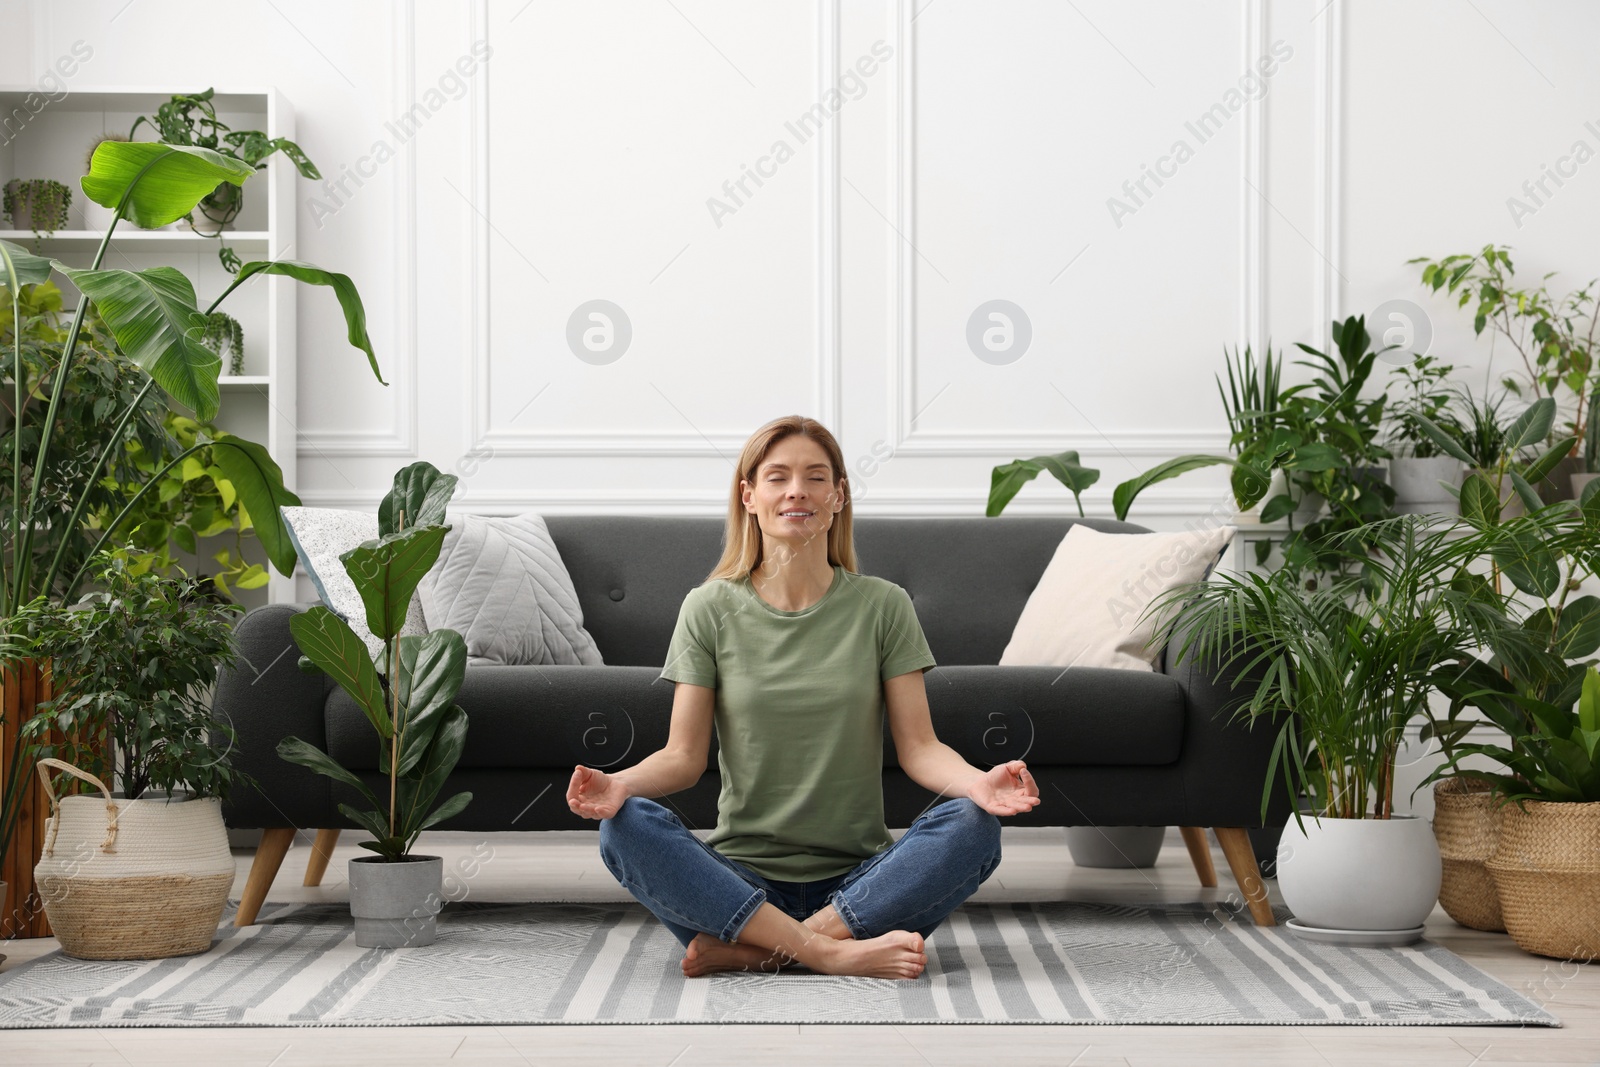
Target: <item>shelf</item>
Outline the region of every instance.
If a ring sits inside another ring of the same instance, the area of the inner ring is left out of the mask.
[[[120,224],[111,241],[111,251],[214,251],[217,246],[217,238],[204,236],[185,230],[144,230]],[[89,251],[97,249],[104,235],[102,231],[80,230],[60,230],[38,240],[38,250],[34,248],[36,239],[32,231],[0,230],[0,238],[39,253]],[[261,231],[225,231],[223,236],[231,246],[262,250],[269,248],[269,234]]]
[[[270,386],[270,377],[266,375],[222,375],[217,382],[221,391],[248,391],[264,390]]]

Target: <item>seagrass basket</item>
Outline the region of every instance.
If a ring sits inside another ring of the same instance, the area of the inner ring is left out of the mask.
[[[84,959],[155,959],[204,952],[210,947],[235,874],[218,798],[116,800],[99,778],[57,759],[42,758],[37,765],[52,805],[42,857],[35,869],[35,881],[51,925],[66,955]],[[53,768],[80,778],[98,788],[103,795],[56,797],[48,771]]]
[[[1502,809],[1498,847],[1486,865],[1497,886],[1506,929],[1518,946],[1531,953],[1567,960],[1592,960],[1600,957],[1600,802],[1580,803],[1529,801],[1523,806],[1509,802]]]
[[[1432,827],[1442,857],[1442,877],[1439,902],[1449,916],[1459,924],[1474,929],[1497,932],[1505,931],[1498,890],[1485,864],[1496,848],[1501,813],[1488,786],[1468,779],[1452,778],[1438,782],[1434,789],[1435,812]]]

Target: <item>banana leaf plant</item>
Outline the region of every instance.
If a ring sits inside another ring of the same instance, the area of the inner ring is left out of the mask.
[[[418,584],[437,559],[448,527],[440,524],[457,478],[444,475],[424,460],[399,471],[379,510],[379,537],[341,554],[341,561],[363,600],[367,626],[386,646],[375,663],[351,626],[324,606],[314,607],[290,620],[290,630],[302,652],[301,669],[326,672],[359,706],[379,738],[379,764],[388,778],[386,804],[368,784],[317,747],[297,737],[287,737],[278,745],[279,756],[350,787],[366,802],[366,810],[340,802],[339,812],[375,837],[359,844],[390,861],[404,861],[421,832],[463,811],[473,796],[462,791],[435,805],[444,783],[460,758],[466,737],[467,715],[454,701],[464,677],[467,655],[463,638],[455,631],[440,628],[422,636],[400,635],[409,602]]]
[[[31,478],[23,478],[23,426],[14,426],[8,520],[0,531],[0,633],[34,600],[71,603],[96,553],[128,532],[128,521],[144,495],[157,490],[167,473],[204,447],[237,493],[273,566],[288,576],[296,559],[279,508],[300,502],[284,485],[280,468],[263,446],[237,436],[197,441],[155,474],[99,532],[98,540],[76,568],[67,563],[70,536],[63,536],[48,563],[32,549],[37,530],[81,531],[89,538],[90,501],[111,457],[124,447],[131,421],[155,389],[205,422],[214,418],[220,405],[221,357],[201,342],[206,318],[245,279],[256,274],[277,274],[333,289],[343,310],[351,343],[365,353],[381,384],[360,298],[350,278],[296,260],[247,263],[226,291],[202,311],[190,279],[170,265],[138,270],[102,268],[121,220],[152,229],[182,218],[221,184],[241,185],[256,170],[247,163],[201,147],[107,140],[97,145],[80,185],[87,198],[116,212],[87,269],[76,269],[0,240],[0,285],[18,322],[23,287],[49,281],[55,273],[71,281],[81,293],[36,431]],[[147,376],[135,398],[120,414],[94,456],[84,456],[81,480],[56,499],[42,491],[69,380],[81,369],[80,343],[91,304],[126,356]],[[33,748],[23,745],[18,728],[16,745],[0,756],[8,773],[0,789],[0,856],[7,850],[30,779]],[[23,419],[22,331],[14,330],[9,362],[14,418]]]
[[[366,355],[376,377],[383,383],[368,334],[363,304],[350,278],[298,261],[260,261],[246,264],[225,291],[202,311],[191,280],[169,265],[137,270],[101,268],[122,219],[144,228],[160,227],[184,216],[221,183],[240,185],[255,171],[248,164],[204,148],[145,142],[104,141],[96,149],[80,185],[91,201],[117,210],[88,269],[76,269],[0,240],[0,279],[15,309],[23,286],[49,280],[54,272],[66,277],[81,293],[43,417],[32,482],[24,486],[21,434],[12,434],[16,444],[10,528],[4,532],[10,553],[0,552],[1,616],[10,615],[36,594],[71,600],[84,576],[83,566],[70,575],[62,573],[64,549],[43,569],[33,567],[30,541],[41,524],[63,521],[63,516],[50,514],[38,491],[66,384],[70,378],[87,308],[92,303],[126,355],[148,375],[138,401],[157,388],[204,422],[213,419],[220,405],[221,356],[199,342],[205,320],[242,282],[257,274],[277,274],[333,289],[346,318],[348,340]],[[214,461],[237,491],[273,566],[289,575],[296,557],[278,508],[300,502],[283,484],[281,470],[262,446],[236,436],[200,442],[173,458],[169,466],[178,466],[195,451],[209,446]],[[76,504],[64,520],[68,529],[79,529],[86,519],[91,492],[114,450],[121,448],[127,423],[139,406],[137,401],[126,411],[85,476]],[[137,496],[101,533],[95,552],[124,532],[123,521],[136,509]],[[15,411],[22,410],[21,377],[14,374]],[[154,490],[166,470],[153,475],[143,491]]]

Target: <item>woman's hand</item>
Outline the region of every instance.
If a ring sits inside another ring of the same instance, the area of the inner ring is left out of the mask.
[[[982,809],[998,816],[1010,815],[1030,810],[1041,802],[1036,782],[1022,760],[1013,760],[1006,763],[997,765],[970,786],[969,797]]]
[[[624,782],[602,771],[577,764],[569,784],[567,799],[571,810],[582,817],[600,820],[614,816],[630,794]]]

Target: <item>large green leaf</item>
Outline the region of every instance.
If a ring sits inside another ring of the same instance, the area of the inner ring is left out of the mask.
[[[1559,441],[1525,469],[1526,481],[1536,485],[1546,479],[1571,452],[1578,439],[1573,435]]]
[[[411,597],[422,578],[437,560],[448,526],[431,525],[414,527],[398,534],[366,542],[339,556],[363,600],[369,629],[385,644],[401,630]]]
[[[1246,466],[1252,476],[1260,478],[1264,484],[1268,476],[1263,472],[1222,456],[1190,454],[1164,462],[1132,479],[1119,484],[1113,492],[1113,507],[1118,520],[1125,520],[1132,503],[1139,493],[1150,486],[1194,470],[1217,465],[1226,465],[1236,468]]]
[[[139,271],[74,269],[55,264],[92,301],[126,355],[143,368],[172,399],[193,410],[198,418],[207,422],[215,416],[220,400],[217,382],[221,369],[221,357],[199,342],[205,319],[197,310],[195,292],[188,278],[175,268],[164,266]]]
[[[430,828],[460,813],[470,802],[473,796],[471,792],[463,791],[452,796],[436,808],[417,828],[419,832]]]
[[[456,765],[464,748],[467,726],[467,713],[456,704],[445,712],[439,724],[432,744],[414,776],[403,779],[400,784],[402,833],[408,840],[420,830],[447,778]]]
[[[8,292],[17,293],[21,286],[41,283],[49,279],[53,268],[51,260],[35,255],[12,243],[0,240],[0,286]]]
[[[89,173],[79,181],[84,193],[98,205],[115,209],[127,198],[121,215],[143,228],[160,228],[189,214],[203,198],[212,193],[223,181],[240,186],[255,172],[249,164],[205,148],[152,142],[102,141],[91,158]]]
[[[456,476],[443,474],[428,461],[418,461],[397,472],[390,493],[383,498],[379,510],[379,537],[399,532],[401,519],[407,527],[444,523],[446,508],[458,481]]]
[[[304,655],[331,677],[353,698],[382,738],[390,738],[393,733],[392,721],[386,706],[382,685],[365,644],[346,622],[326,607],[318,606],[290,618],[289,628]]]
[[[1545,439],[1551,430],[1557,412],[1555,400],[1549,396],[1536,401],[1517,418],[1506,431],[1505,452],[1511,455],[1523,448]]]
[[[300,506],[301,500],[284,486],[281,469],[262,445],[231,435],[223,435],[212,441],[211,448],[214,462],[248,514],[256,534],[272,564],[284,575],[291,575],[296,561],[296,553],[280,510],[283,506]]]
[[[1418,425],[1433,444],[1450,456],[1470,466],[1475,466],[1476,462],[1455,437],[1429,418],[1412,412],[1410,418]]]
[[[1081,517],[1083,513],[1081,493],[1098,481],[1100,470],[1082,466],[1078,452],[1070,450],[1054,455],[1043,455],[995,467],[991,475],[991,487],[986,513],[988,517],[998,516],[1022,487],[1043,471],[1048,471],[1072,492]]]
[[[1485,528],[1492,527],[1499,522],[1501,504],[1494,486],[1481,471],[1469,475],[1463,483],[1460,493],[1461,515],[1474,525]]]
[[[253,261],[243,264],[233,281],[214,303],[213,307],[222,302],[233,290],[256,274],[273,274],[286,276],[307,284],[328,286],[333,289],[345,317],[349,343],[366,353],[373,373],[381,383],[387,385],[382,378],[371,341],[368,335],[363,302],[352,280],[346,275],[328,271],[309,263],[291,260],[274,261]]]
[[[463,681],[468,651],[462,636],[454,630],[442,629],[420,636],[401,636],[400,641],[400,667],[397,678],[403,718],[401,729],[403,733],[398,771],[402,775],[409,774],[421,761],[433,739],[444,713],[453,703]]]
[[[300,765],[350,786],[360,792],[365,799],[376,807],[381,807],[377,799],[368,787],[358,778],[316,747],[298,738],[290,736],[283,739],[276,748],[280,757]]]
[[[1572,600],[1561,609],[1559,623],[1556,629],[1555,638],[1559,653],[1564,658],[1570,660],[1582,659],[1600,650],[1600,597],[1585,595]]]
[[[1536,532],[1508,527],[1503,528],[1513,531],[1490,552],[1492,557],[1518,589],[1545,599],[1554,596],[1561,584],[1560,566],[1555,555]]]

